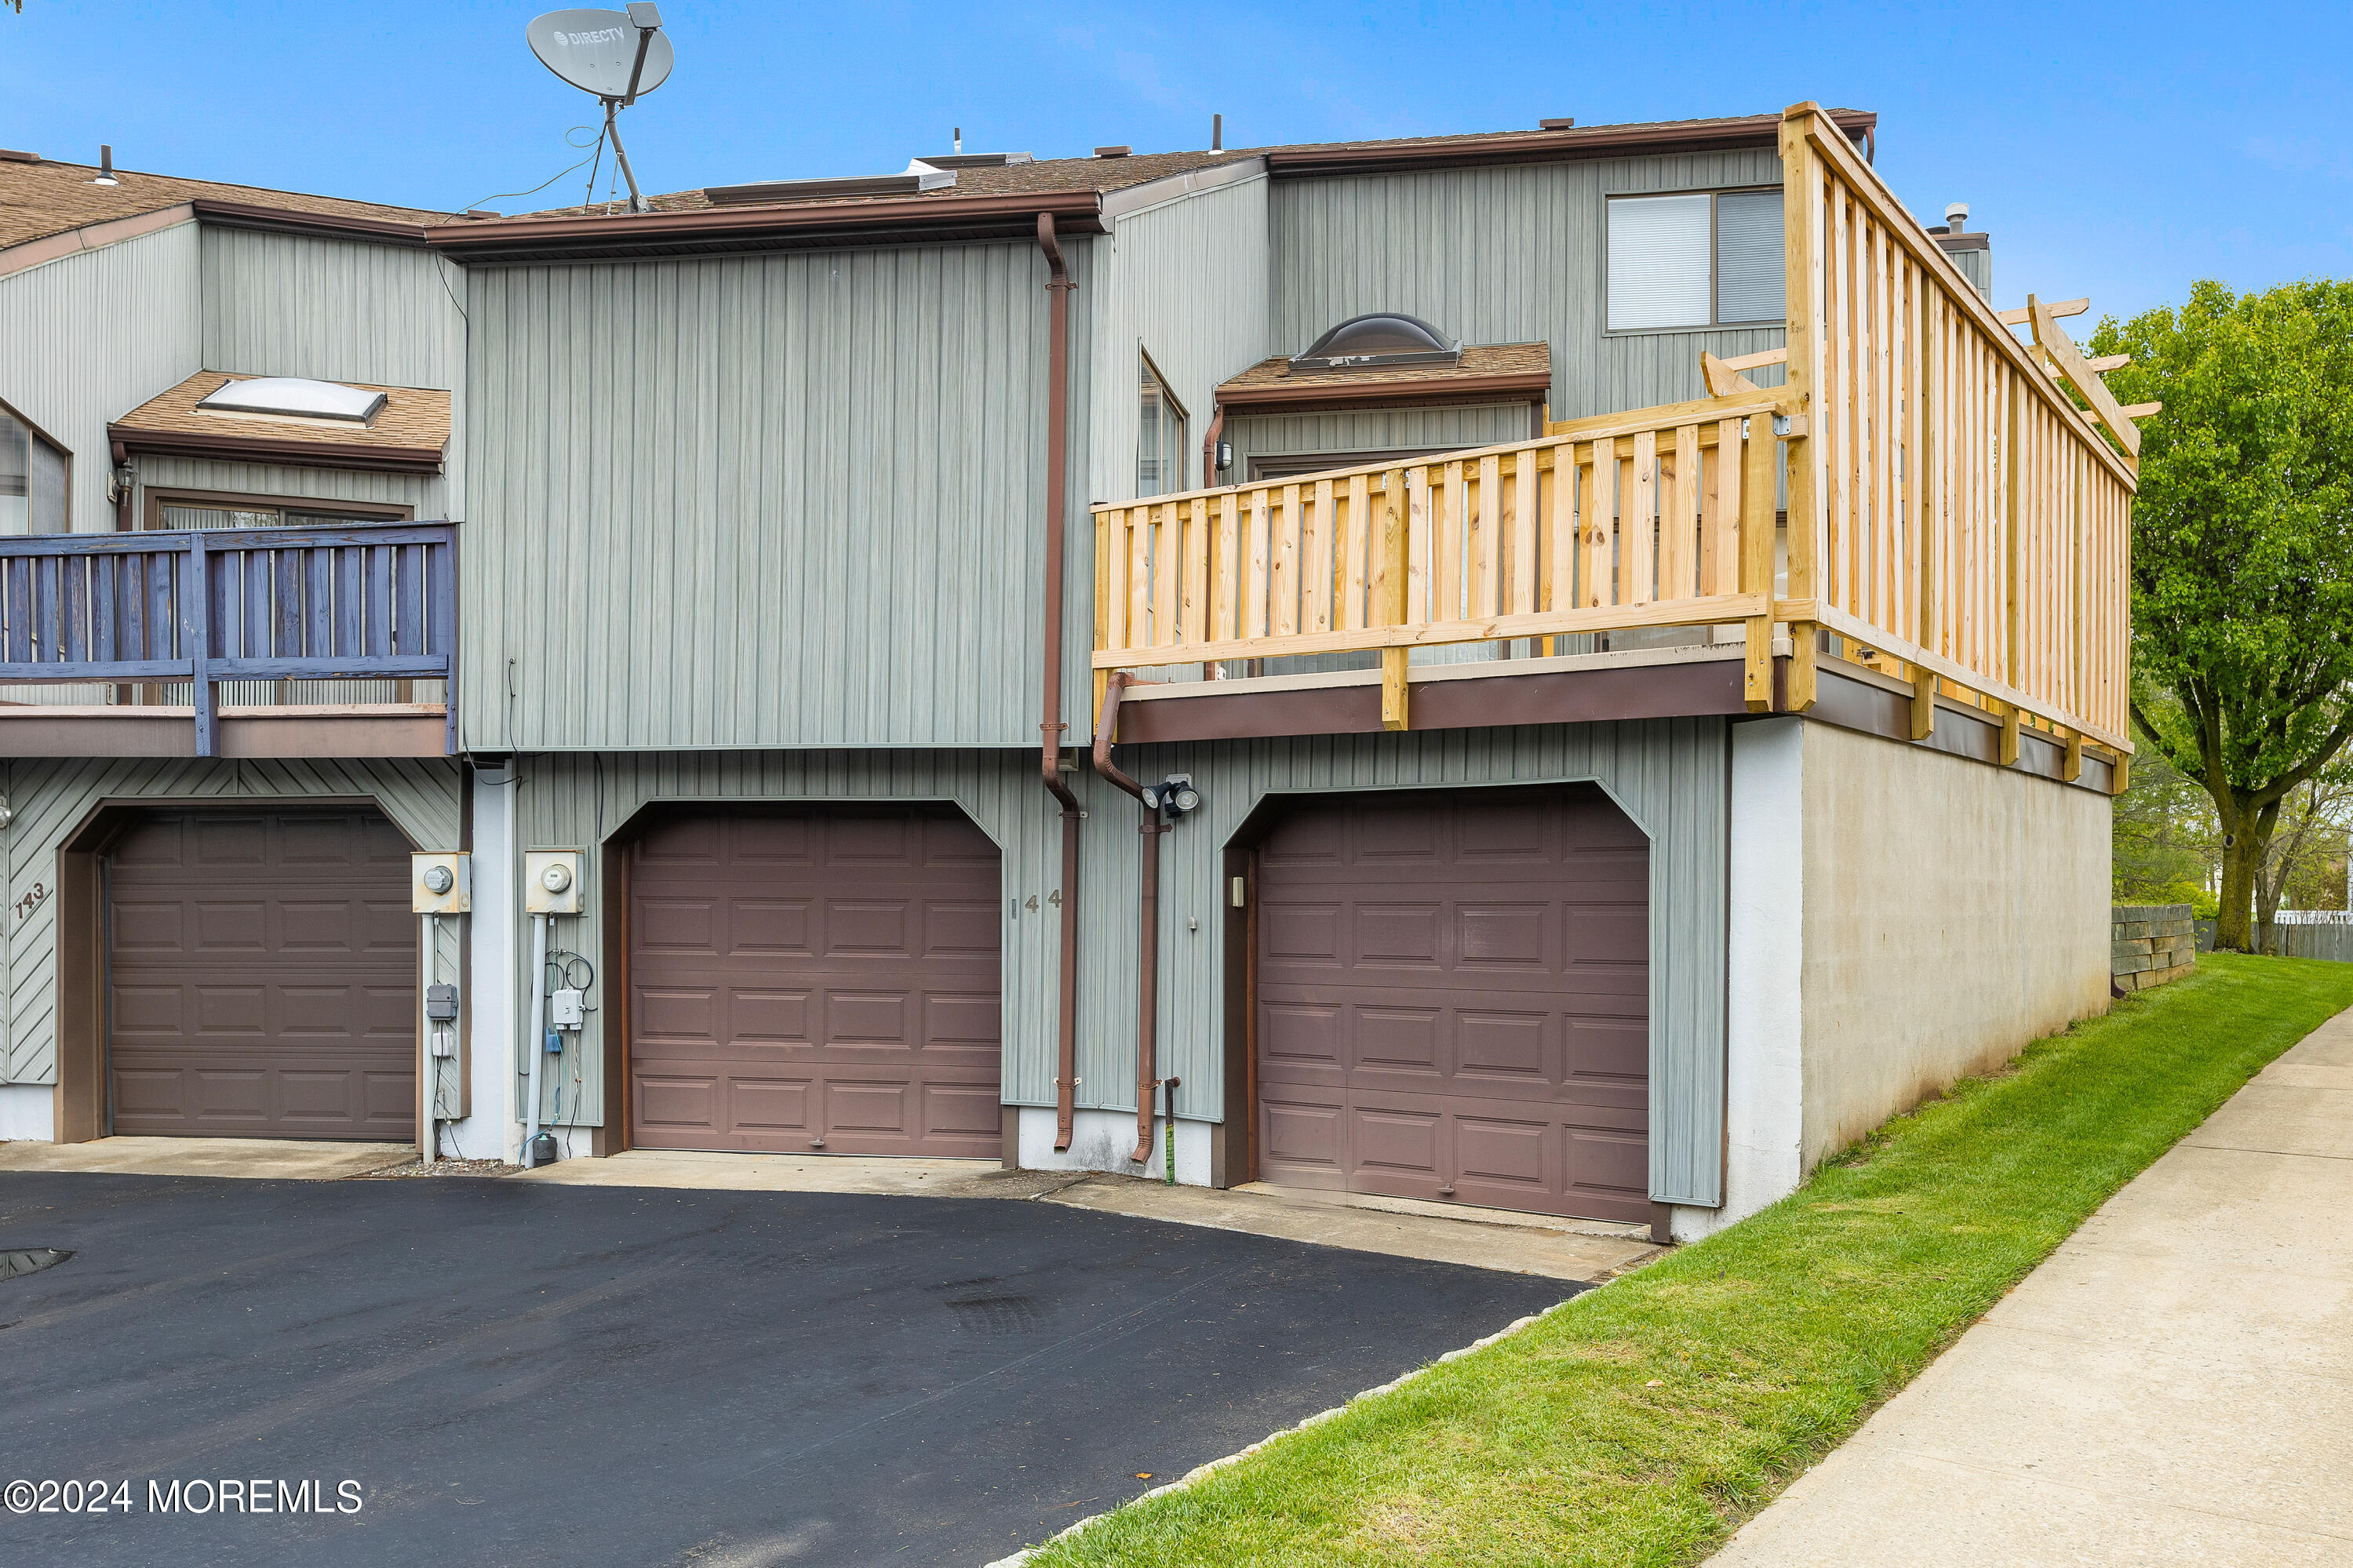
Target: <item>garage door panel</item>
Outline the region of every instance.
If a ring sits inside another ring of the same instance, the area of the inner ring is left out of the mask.
[[[257,812],[160,811],[133,820],[107,851],[111,1072],[114,1131],[322,1138],[407,1138],[414,1131],[417,928],[407,905],[407,844],[378,812],[343,808]]]
[[[815,1080],[807,1077],[750,1077],[738,1074],[728,1079],[730,1125],[741,1130],[769,1134],[805,1133],[810,1125],[810,1108],[818,1091]]]
[[[772,871],[813,867],[816,863],[809,822],[803,816],[741,816],[721,819],[705,837],[714,847],[723,836],[729,863],[739,868],[757,867]]]
[[[1348,1125],[1356,1169],[1428,1176],[1435,1184],[1440,1166],[1440,1145],[1443,1119],[1438,1111],[1372,1108],[1357,1105]]]
[[[1557,1124],[1550,1120],[1505,1119],[1481,1115],[1464,1115],[1454,1118],[1458,1177],[1465,1181],[1506,1184],[1521,1192],[1522,1200],[1504,1206],[1521,1207],[1531,1202],[1540,1203],[1557,1185],[1555,1149],[1561,1134]]]
[[[902,1137],[910,1131],[910,1106],[916,1098],[912,1082],[828,1078],[825,1086],[827,1125],[830,1131],[844,1133],[885,1133]]]
[[[1337,1005],[1303,1002],[1267,1001],[1261,1004],[1261,1031],[1263,1068],[1270,1079],[1302,1068],[1342,1068],[1345,1064],[1341,1010]]]
[[[719,1125],[718,1102],[721,1080],[715,1073],[639,1071],[635,1077],[634,1126],[643,1134],[709,1134]],[[691,1142],[678,1146],[701,1147],[701,1142]]]
[[[1341,1009],[1333,1009],[1334,1023],[1345,1025],[1345,1037],[1355,1044],[1354,1060],[1345,1064],[1354,1068],[1410,1073],[1435,1079],[1445,1070],[1442,1034],[1445,1025],[1444,1008],[1436,1005],[1410,1006],[1358,1004],[1343,1018]]]
[[[1445,909],[1436,901],[1405,902],[1385,900],[1357,903],[1353,910],[1353,960],[1355,968],[1435,970],[1441,963],[1441,928],[1445,919]]]
[[[1637,918],[1628,906],[1587,906],[1570,910],[1567,922],[1567,953],[1570,963],[1582,967],[1614,966],[1631,978],[1646,978],[1648,963],[1648,921]]]
[[[999,1146],[1000,909],[996,847],[966,819],[943,807],[808,806],[696,811],[658,820],[630,856],[632,910],[630,1047],[641,1114],[633,1140],[641,1145],[806,1152],[819,1142],[827,1152],[994,1154]],[[684,1113],[681,1080],[704,1072],[734,1088]],[[701,902],[719,910],[704,930],[657,917],[673,902]],[[701,826],[691,835],[673,830],[689,816]]]
[[[1341,908],[1337,903],[1301,903],[1268,900],[1261,910],[1260,922],[1266,962],[1271,965],[1331,968],[1340,965],[1345,942]]]
[[[929,1054],[961,1047],[995,1053],[1000,1047],[1002,1008],[996,994],[959,994],[933,992],[923,994],[923,1027],[920,1043]]]
[[[729,992],[729,1026],[724,1035],[747,1047],[805,1046],[810,1043],[809,1021],[812,993],[807,990],[757,990],[746,988]]]
[[[1344,1179],[1345,1107],[1337,1101],[1269,1094],[1262,1097],[1261,1120],[1263,1141],[1262,1165],[1271,1169],[1279,1167],[1320,1172],[1329,1176],[1335,1184]]]
[[[903,1047],[911,1044],[908,1028],[909,994],[903,992],[858,992],[828,991],[825,995],[826,1044],[837,1047],[886,1045]]]
[[[231,957],[265,955],[269,952],[269,933],[266,902],[259,898],[237,900],[194,899],[186,904],[191,938],[187,952],[192,955]]]
[[[1453,1015],[1457,1088],[1474,1092],[1493,1092],[1503,1084],[1548,1087],[1561,1077],[1561,1068],[1551,1045],[1556,1034],[1556,1016],[1547,1011],[1504,1012],[1458,1008]]]
[[[727,935],[724,949],[732,955],[772,958],[806,957],[814,954],[811,928],[814,900],[807,899],[735,898],[729,900],[726,908]],[[722,945],[707,928],[700,937],[672,942],[671,946],[709,949]]]
[[[1499,973],[1535,973],[1553,971],[1559,966],[1553,931],[1553,905],[1548,902],[1501,903],[1460,901],[1453,906],[1454,948],[1459,966]]]
[[[1607,1218],[1647,1218],[1648,853],[1644,837],[1596,788],[1575,786],[1528,791],[1423,792],[1303,803],[1276,824],[1258,853],[1261,946],[1256,1005],[1261,1173],[1267,1180]]]
[[[902,958],[913,956],[913,900],[834,900],[826,904],[824,951],[829,955],[884,956]]]
[[[213,871],[239,868],[260,869],[269,863],[268,826],[263,818],[206,816],[195,819],[193,864]]]

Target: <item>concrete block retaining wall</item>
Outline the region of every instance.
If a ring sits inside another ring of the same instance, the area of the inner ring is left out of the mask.
[[[2191,905],[2178,904],[2158,906],[2116,906],[2112,908],[2112,973],[2116,987],[2128,993],[2161,984],[2188,973],[2195,962],[2196,938]]]

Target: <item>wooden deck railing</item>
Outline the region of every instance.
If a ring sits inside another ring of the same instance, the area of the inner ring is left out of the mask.
[[[1939,693],[1978,704],[2003,721],[2003,761],[2015,761],[2021,724],[2045,729],[2065,743],[2068,777],[2078,773],[2086,740],[2116,753],[2117,788],[2131,750],[2127,733],[2129,523],[2143,408],[2120,408],[2056,320],[2084,302],[1996,314],[1828,118],[1804,103],[1782,123],[1788,313],[1786,349],[1704,365],[1713,398],[1553,425],[1542,440],[1096,508],[1096,685],[1113,670],[1370,649],[1382,654],[1384,723],[1406,727],[1409,647],[1679,625],[1744,625],[1748,706],[1773,707],[1776,626],[1789,627],[1790,669],[1778,700],[1793,710],[1813,703],[1819,632],[1912,682],[1914,737],[1930,732]],[[1786,584],[1775,585],[1777,486],[1787,498]],[[1786,384],[1760,389],[1739,369],[1786,362]]]
[[[1406,727],[1406,659],[1409,647],[1767,617],[1771,613],[1777,447],[1772,422],[1783,395],[1756,392],[1567,423],[1544,438],[1419,460],[1096,508],[1096,667],[1100,678],[1113,669],[1358,650],[1382,652],[1385,723]],[[1753,693],[1770,689],[1761,655],[1750,671]]]
[[[2055,323],[2059,312],[2031,297],[2027,310],[1997,314],[1816,105],[1798,105],[1785,116],[1782,133],[1788,306],[1787,387],[1808,423],[1790,452],[1790,515],[1811,521],[1790,536],[1788,599],[1815,605],[1819,625],[1912,667],[1917,731],[1931,723],[1935,684],[1942,680],[1995,704],[2010,727],[2004,751],[2013,755],[2021,714],[2066,734],[2073,747],[2086,738],[2127,755],[2129,521],[2143,408],[2121,409],[2090,364]],[[2031,328],[2031,345],[2012,335],[2012,324]]]
[[[191,682],[199,756],[216,752],[215,682],[387,678],[451,679],[456,656],[455,530],[448,524],[400,522],[332,527],[0,537],[0,684]]]

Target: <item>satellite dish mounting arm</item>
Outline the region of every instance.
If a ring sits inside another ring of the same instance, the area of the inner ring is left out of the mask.
[[[605,133],[610,141],[622,174],[630,192],[629,209],[632,213],[644,213],[652,210],[642,195],[617,132],[617,110],[625,100],[607,97],[604,100],[606,111]]]

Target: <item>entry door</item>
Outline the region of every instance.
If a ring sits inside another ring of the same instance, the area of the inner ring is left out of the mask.
[[[1648,840],[1599,789],[1580,784],[1543,790],[1418,792],[1347,796],[1301,805],[1282,818],[1261,847],[1257,1013],[1260,1176],[1273,1183],[1611,1220],[1647,1221]]]
[[[137,819],[107,852],[108,1035],[114,1133],[409,1141],[416,1135],[417,923],[409,910],[409,844],[379,812],[357,807],[325,810],[158,811]]]
[[[1000,917],[998,855],[991,840],[953,807],[809,807],[682,812],[656,820],[631,849],[629,870],[629,1028],[635,1144],[662,1148],[995,1157],[1000,1152]]]

